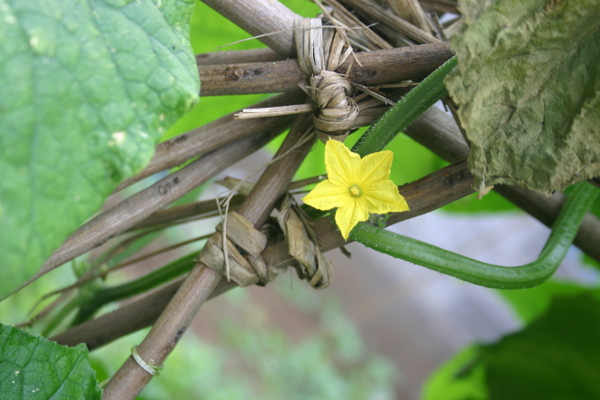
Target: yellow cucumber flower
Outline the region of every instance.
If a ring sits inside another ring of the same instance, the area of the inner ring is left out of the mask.
[[[389,178],[393,156],[393,152],[388,150],[370,154],[361,159],[359,155],[350,151],[343,143],[331,139],[326,143],[325,156],[325,161],[328,179],[320,183],[303,198],[304,203],[323,211],[338,207],[335,217],[336,223],[346,241],[351,231],[359,222],[366,221],[371,213],[384,214],[390,212],[408,211],[409,207],[404,197],[399,194],[397,187]]]

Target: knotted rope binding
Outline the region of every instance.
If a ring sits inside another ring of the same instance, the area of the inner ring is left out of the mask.
[[[352,85],[344,76],[333,71],[339,67],[352,53],[352,47],[348,47],[342,55],[346,43],[336,31],[322,28],[322,22],[320,18],[304,18],[297,16],[294,21],[294,37],[300,68],[310,76],[310,87],[302,87],[318,107],[313,116],[314,125],[321,140],[325,141],[330,137],[334,137],[339,140],[343,140],[351,129],[359,111],[358,104],[350,97],[355,93]]]
[[[304,18],[297,16],[294,21],[294,38],[300,67],[310,78],[310,85],[300,84],[301,88],[307,93],[312,100],[311,104],[274,107],[258,109],[245,109],[240,113],[234,115],[235,119],[258,118],[279,115],[293,114],[314,111],[313,120],[317,135],[324,142],[331,137],[343,141],[353,127],[359,112],[359,106],[351,97],[355,91],[354,85],[346,79],[344,75],[335,72],[353,53],[353,49],[343,31],[337,26],[323,26],[320,18]]]
[[[232,210],[226,217],[226,237],[228,260],[226,264],[222,247],[224,242],[222,224],[217,225],[217,233],[209,239],[200,254],[199,259],[202,263],[243,287],[256,284],[264,286],[271,281],[279,274],[287,271],[287,266],[267,265],[261,255],[267,245],[268,239],[264,233],[272,229],[272,223],[268,222],[258,231],[246,218]],[[306,280],[314,289],[322,289],[330,285],[333,274],[331,266],[322,253],[315,233],[309,219],[288,193],[283,198],[277,221],[283,232],[287,242],[290,256],[297,261],[296,269],[299,277]],[[239,187],[238,180],[229,178],[218,182],[227,187]],[[252,189],[252,185],[248,183],[239,190],[241,194],[247,194]]]

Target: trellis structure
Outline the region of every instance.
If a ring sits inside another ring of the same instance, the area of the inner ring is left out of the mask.
[[[261,93],[284,93],[257,104],[251,108],[297,106],[292,112],[303,111],[295,116],[267,111],[268,116],[248,119],[235,117],[233,113],[158,145],[153,159],[146,169],[122,184],[123,188],[157,172],[176,166],[196,157],[200,158],[89,221],[67,240],[43,266],[40,275],[91,250],[115,236],[141,228],[156,227],[214,213],[215,202],[202,202],[161,210],[211,177],[264,146],[269,140],[289,128],[285,141],[254,187],[239,191],[228,203],[230,212],[235,211],[249,231],[259,232],[290,187],[293,176],[316,139],[305,134],[313,130],[313,110],[324,108],[306,101],[306,94],[297,87],[302,85],[309,93],[312,86],[309,74],[296,57],[295,38],[314,28],[299,29],[296,15],[274,0],[203,0],[211,7],[268,45],[270,49],[202,54],[196,57],[202,82],[201,96]],[[323,20],[337,27],[341,43],[337,53],[341,62],[333,68],[361,94],[351,98],[357,105],[355,118],[342,129],[337,125],[325,133],[336,135],[374,123],[389,107],[390,101],[402,97],[411,88],[399,83],[408,80],[419,82],[453,56],[446,38],[456,31],[462,20],[444,27],[433,17],[430,25],[418,2],[405,2],[418,7],[410,11],[395,10],[399,15],[369,0],[325,0]],[[174,280],[157,291],[108,314],[82,323],[53,337],[59,343],[71,345],[84,342],[91,350],[151,324],[153,328],[137,350],[136,357],[130,357],[106,386],[104,397],[108,399],[133,399],[152,377],[152,363],[160,366],[173,349],[205,301],[238,285],[206,265],[205,258],[190,257],[178,261],[182,271],[194,265],[188,276]],[[465,161],[470,151],[453,119],[447,113],[431,108],[418,117],[405,129],[405,133],[452,165],[398,188],[412,209],[408,212],[392,214],[386,223],[391,224],[427,213],[473,193],[473,180]],[[548,226],[552,225],[566,198],[560,194],[548,197],[513,186],[497,186],[495,190]],[[275,230],[251,258],[261,258],[265,272],[295,266],[318,286],[323,277],[298,266],[299,260],[290,257],[289,241],[280,230]],[[341,246],[345,243],[330,218],[315,220],[309,233],[317,248],[324,252]],[[574,243],[595,259],[600,261],[600,220],[587,214]],[[428,10],[457,12],[453,2],[428,0],[421,2]],[[237,241],[230,249],[243,248],[234,258],[248,259],[249,250]],[[224,231],[208,241],[217,248],[222,248]],[[95,270],[81,279],[80,284],[98,277]],[[345,53],[351,42],[356,54]],[[311,182],[299,182],[297,187]]]

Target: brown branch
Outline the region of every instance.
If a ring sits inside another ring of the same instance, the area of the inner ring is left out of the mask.
[[[173,138],[157,145],[154,156],[146,167],[139,173],[123,182],[117,189],[118,191],[147,177],[161,171],[178,166],[189,160],[247,136],[260,132],[271,130],[280,132],[291,122],[292,118],[288,116],[269,118],[263,118],[250,122],[239,121],[233,118],[233,114],[242,110],[228,114],[209,123]],[[257,108],[296,104],[304,99],[305,95],[299,88],[252,105]]]
[[[217,204],[217,200],[220,201],[224,200],[222,197],[218,199],[214,199],[195,202],[181,205],[156,212],[144,220],[128,229],[130,231],[160,225],[173,223],[182,220],[186,220],[192,217],[197,217],[215,213],[218,209]],[[238,206],[242,203],[245,197],[240,195],[234,195],[230,201],[230,209],[236,208]]]
[[[155,212],[167,206],[194,188],[207,181],[217,173],[256,151],[263,146],[279,132],[275,131],[266,131],[244,138],[213,151],[144,190],[139,192],[122,202],[87,222],[65,241],[48,259],[37,274],[22,286],[25,286],[51,270],[95,248],[143,220]]]
[[[123,336],[153,324],[183,281],[180,279],[157,291],[114,311],[79,325],[51,338],[61,344],[72,345],[84,343],[92,350]],[[400,187],[400,191],[410,205],[411,211],[393,214],[388,220],[389,225],[424,214],[453,202],[473,192],[471,185],[473,181],[464,161],[441,169],[419,180]],[[335,226],[328,217],[315,222],[315,230],[323,251],[328,251],[346,244]],[[291,265],[294,261],[289,257],[287,245],[283,239],[269,245],[262,255],[267,265]],[[222,282],[218,287],[219,293],[236,286],[235,284]]]
[[[437,108],[431,108],[418,118],[404,132],[416,141],[422,144],[444,159],[451,162],[464,159],[469,156],[469,149],[452,117]],[[499,185],[493,189],[547,226],[551,227],[567,197],[561,193],[556,193],[550,197],[514,186]],[[600,219],[588,213],[584,219],[573,244],[600,263]]]
[[[152,359],[156,365],[161,365],[173,349],[203,304],[222,279],[221,275],[200,262],[192,270],[156,322],[147,336],[137,349],[141,357],[146,360]],[[287,137],[274,158],[278,160],[269,165],[237,212],[242,215],[256,227],[260,227],[266,220],[278,199],[286,189],[297,169],[314,143],[314,138],[295,148],[298,143],[313,124],[311,116],[303,115],[297,117]],[[130,356],[110,380],[104,391],[103,399],[134,399],[153,376],[144,370]]]
[[[447,12],[453,14],[460,14],[458,11],[458,6],[456,2],[445,0],[419,0],[425,8],[432,11],[441,12]]]
[[[365,85],[372,85],[389,84],[408,79],[419,80],[425,77],[453,56],[449,43],[437,43],[424,45],[358,53],[356,55],[362,66],[358,65],[350,58],[336,71],[343,74],[349,73],[348,77],[351,81]],[[299,82],[308,84],[308,77],[300,68],[297,59],[280,60],[282,61],[210,65],[199,65],[199,73],[202,79],[201,96],[210,96],[238,94],[271,93],[283,92],[298,87]]]
[[[340,0],[340,2],[348,6],[348,5],[366,15],[373,20],[384,24],[395,31],[403,34],[419,43],[438,43],[441,41],[435,37],[403,19],[397,16],[392,12],[384,9],[371,0]]]
[[[292,30],[294,17],[296,14],[277,1],[265,0],[246,0],[242,1],[234,0],[201,0],[206,4],[253,36],[273,33],[272,35],[264,36],[257,38],[275,51],[283,56],[288,57],[294,56],[296,52],[294,43]]]
[[[197,65],[209,65],[228,64],[278,61],[286,58],[269,48],[262,48],[260,49],[230,51],[221,51],[198,54],[196,58]]]

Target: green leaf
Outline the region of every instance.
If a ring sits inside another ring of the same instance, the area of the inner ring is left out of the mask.
[[[436,389],[436,393],[443,393],[457,386],[466,374],[472,378],[466,385],[480,385],[482,374],[490,400],[538,399],[551,400],[579,400],[600,398],[600,386],[597,381],[600,374],[600,302],[591,292],[575,296],[555,298],[546,313],[519,332],[506,336],[495,344],[478,346],[470,356],[452,360],[436,373],[427,385],[426,392]],[[446,373],[450,368],[454,371],[464,371],[453,375]],[[472,371],[482,371],[476,377]],[[439,399],[456,398],[440,396]],[[446,380],[439,379],[445,373]]]
[[[51,399],[84,399],[89,400],[100,399],[102,392],[97,384],[94,371],[91,367],[85,345],[81,344],[74,348],[60,345],[38,336],[32,336],[15,328],[2,325],[0,329],[0,399],[34,399],[38,400]]]
[[[536,287],[526,290],[496,290],[510,305],[523,322],[528,323],[543,314],[549,307],[553,298],[559,296],[575,295],[589,291],[583,286],[573,283],[551,280]],[[599,292],[596,288],[595,292]]]
[[[556,298],[546,314],[531,324],[523,331],[506,337],[498,343],[484,348],[482,360],[486,365],[488,385],[492,399],[513,399],[517,398],[530,399],[600,399],[600,386],[597,381],[600,373],[600,301],[590,295],[581,295],[576,297],[566,298]]]
[[[423,388],[423,400],[485,400],[489,399],[488,392],[485,383],[485,369],[483,365],[476,363],[480,350],[478,346],[471,346],[463,349],[451,359],[438,368],[428,379]]]
[[[0,168],[6,176],[0,181],[0,251],[4,278],[0,283],[0,298],[4,296],[33,274],[58,245],[95,211],[118,184],[144,167],[152,156],[155,144],[162,133],[195,104],[198,98],[199,84],[195,62],[187,36],[194,0],[163,0],[156,3],[150,0],[67,0],[0,0],[0,142]]]
[[[462,7],[466,20],[466,30],[451,41],[458,58],[458,66],[446,81],[448,91],[459,106],[458,114],[471,145],[470,168],[475,176],[477,189],[500,183],[517,185],[548,194],[555,190],[561,190],[574,183],[600,175],[600,144],[597,128],[600,123],[600,3],[596,0],[564,1],[529,0],[465,0]]]

